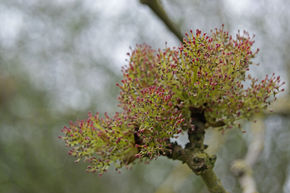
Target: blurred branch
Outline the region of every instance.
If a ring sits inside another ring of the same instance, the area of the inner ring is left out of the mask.
[[[290,116],[290,99],[289,95],[287,95],[285,96],[280,98],[271,105],[269,109],[271,109],[271,111],[268,110],[264,112],[266,116],[272,115],[289,116]]]
[[[167,27],[179,40],[181,42],[183,42],[183,35],[181,31],[168,16],[164,9],[163,8],[159,0],[140,0],[141,3],[147,5],[159,18]]]
[[[264,117],[260,115],[255,117],[256,123],[252,123],[251,127],[252,135],[252,140],[248,148],[248,151],[244,159],[234,161],[232,168],[233,173],[239,178],[239,181],[244,193],[257,193],[255,179],[254,181],[253,175],[252,168],[256,162],[261,153],[263,149],[264,143],[264,124],[263,119]]]

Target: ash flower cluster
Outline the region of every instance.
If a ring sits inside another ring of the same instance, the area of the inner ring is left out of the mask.
[[[101,119],[97,113],[94,117],[91,113],[87,120],[71,124],[63,129],[64,136],[61,137],[71,149],[68,153],[77,158],[76,162],[83,159],[89,162],[88,171],[102,174],[110,165],[114,165],[116,169],[127,166],[137,160],[150,160],[164,154],[170,145],[170,138],[181,132],[190,128],[194,129],[195,120],[202,121],[209,126],[218,126],[221,130],[236,126],[237,120],[250,118],[253,114],[266,108],[279,92],[284,90],[280,87],[285,83],[280,83],[280,77],[266,75],[264,80],[260,81],[246,74],[254,58],[258,52],[252,49],[254,41],[245,31],[243,35],[237,34],[235,39],[222,29],[214,29],[210,34],[203,33],[199,30],[186,34],[183,43],[178,47],[155,50],[147,45],[139,45],[129,54],[130,58],[127,66],[123,67],[123,80],[116,85],[120,88],[119,106],[124,110],[111,118],[107,114]]]

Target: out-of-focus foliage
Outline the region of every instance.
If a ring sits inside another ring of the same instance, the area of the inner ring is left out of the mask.
[[[74,166],[72,158],[65,154],[66,150],[57,138],[60,128],[70,120],[82,119],[87,116],[87,112],[101,110],[112,112],[117,110],[115,100],[119,91],[114,86],[121,76],[118,72],[130,45],[146,42],[154,47],[163,47],[166,40],[169,46],[178,45],[177,41],[156,17],[147,8],[140,5],[134,0],[97,1],[89,0],[80,1],[76,0],[67,1],[61,0],[42,1],[0,0],[0,193],[14,192],[115,192],[134,193],[153,192],[167,177],[171,168],[177,163],[162,158],[148,165],[140,164],[131,171],[125,171],[120,174],[108,173],[101,178],[84,172],[85,165]],[[255,69],[250,72],[261,77],[270,72],[282,73],[281,79],[286,81],[289,62],[289,1],[285,0],[269,1],[233,1],[228,0],[210,1],[188,1],[163,0],[166,10],[185,32],[192,28],[201,28],[204,32],[223,23],[231,33],[239,29],[245,29],[256,34],[256,45],[261,49],[260,56],[256,61],[261,64],[259,72]],[[258,191],[267,193],[289,192],[290,188],[289,163],[290,159],[289,130],[289,121],[287,117],[274,116],[267,119],[265,147],[261,157],[253,170],[258,184]],[[249,130],[246,135],[234,130],[226,136],[226,144],[219,152],[216,170],[228,190],[232,192],[241,192],[238,182],[229,170],[232,161],[243,156],[247,149],[247,145],[251,137]],[[171,188],[172,192],[194,192],[206,192],[198,177],[190,174],[184,182],[177,179]]]

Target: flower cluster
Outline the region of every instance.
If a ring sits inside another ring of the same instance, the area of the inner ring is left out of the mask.
[[[102,173],[113,163],[116,168],[120,168],[123,164],[121,160],[125,160],[125,156],[129,153],[135,150],[134,138],[132,134],[132,129],[130,126],[126,126],[121,122],[125,122],[125,118],[122,114],[116,113],[114,117],[110,118],[106,113],[104,118],[99,118],[99,114],[93,115],[89,112],[89,118],[85,121],[81,121],[74,123],[70,123],[70,127],[64,127],[62,131],[65,135],[63,138],[68,146],[71,147],[69,154],[78,158],[75,162],[79,162],[81,158],[82,158],[90,163],[90,166],[88,166],[87,171],[91,172],[95,172]]]
[[[136,159],[143,160],[149,160],[157,157],[165,153],[170,145],[170,139],[183,130],[194,127],[194,121],[202,121],[209,126],[218,126],[223,129],[235,126],[237,121],[244,118],[249,119],[253,114],[262,110],[268,106],[275,95],[281,91],[280,77],[273,74],[271,77],[267,75],[264,80],[260,81],[246,74],[258,50],[252,51],[253,39],[246,32],[242,35],[238,34],[234,39],[223,28],[212,31],[209,35],[198,30],[194,34],[191,30],[186,36],[182,44],[178,47],[155,50],[147,45],[139,45],[129,54],[130,58],[128,66],[123,67],[123,80],[116,85],[120,88],[119,105],[123,111],[111,118],[105,114],[104,118],[99,118],[98,114],[94,116],[90,114],[88,120],[70,124],[61,131],[66,135],[62,137],[71,149],[69,154],[78,157],[77,162],[81,159],[87,160],[90,164],[87,171],[103,173],[112,163],[117,169],[130,164]]]

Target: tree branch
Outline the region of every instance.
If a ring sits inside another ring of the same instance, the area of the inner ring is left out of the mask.
[[[211,156],[205,152],[206,146],[204,145],[205,125],[202,121],[195,121],[194,126],[196,127],[188,129],[188,133],[189,143],[187,143],[185,149],[176,143],[170,143],[170,151],[167,152],[167,157],[174,160],[179,160],[187,164],[192,171],[197,175],[200,175],[207,186],[208,190],[212,193],[227,193],[220,181],[217,177],[213,170],[214,164],[215,164],[216,156]]]
[[[220,180],[217,177],[212,168],[205,171],[205,172],[201,174],[201,176],[203,180],[206,184],[208,188],[209,192],[214,193],[226,193],[226,191],[223,187]]]
[[[161,5],[160,1],[158,0],[140,0],[141,3],[147,5],[156,15],[167,27],[179,40],[181,42],[183,42],[183,35],[180,30],[171,20],[168,16],[165,11]]]
[[[189,167],[184,164],[180,163],[175,166],[167,176],[165,180],[159,186],[156,190],[155,193],[174,193],[174,187],[182,187],[184,182],[192,173],[192,172]],[[211,155],[216,153],[221,147],[224,143],[227,136],[228,132],[227,132],[223,134],[219,131],[215,129],[207,129],[206,128],[208,137],[210,138],[207,143],[209,143],[206,152]]]

